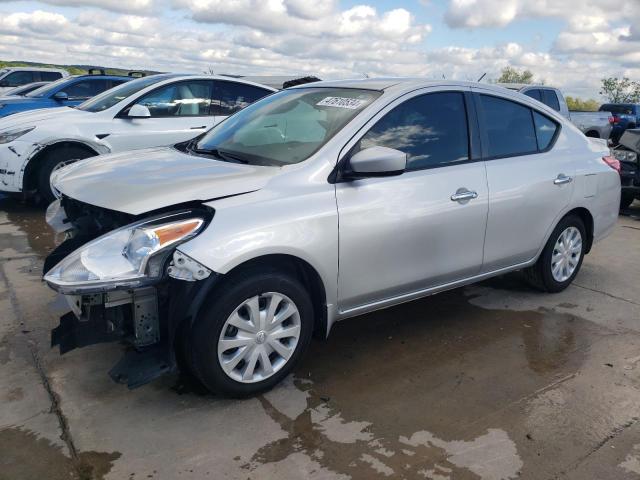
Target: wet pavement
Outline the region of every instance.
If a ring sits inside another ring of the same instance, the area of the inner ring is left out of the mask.
[[[0,479],[173,479],[177,478],[282,479],[359,479],[396,478],[441,480],[560,479],[638,479],[640,470],[640,204],[621,217],[614,234],[593,248],[573,286],[561,294],[545,295],[530,289],[516,273],[336,324],[327,342],[315,341],[294,374],[268,394],[241,402],[189,391],[172,375],[133,391],[112,383],[106,373],[122,354],[119,345],[99,345],[61,355],[49,348],[49,330],[56,325],[60,308],[53,293],[40,280],[43,258],[56,242],[43,221],[44,211],[4,198],[0,200],[0,379]]]

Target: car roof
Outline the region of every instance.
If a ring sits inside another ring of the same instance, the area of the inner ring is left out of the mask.
[[[55,68],[37,67],[30,67],[26,66],[16,67],[12,67],[6,66],[8,67],[4,67],[8,71],[40,71],[53,72],[68,73],[66,70],[62,69]]]
[[[277,89],[271,86],[240,78],[232,77],[223,75],[201,74],[177,73],[162,73],[153,75],[155,77],[164,77],[157,83],[167,80],[188,80],[192,79],[199,80],[218,80],[228,82],[242,83],[243,84],[251,85],[273,91],[277,91]]]
[[[504,88],[493,84],[489,84],[465,81],[446,80],[433,80],[422,78],[400,77],[390,77],[388,78],[376,78],[333,80],[316,82],[295,86],[290,88],[294,89],[305,88],[344,88],[365,89],[381,91],[410,91],[420,88],[445,86],[457,88],[466,87],[475,87],[498,92],[504,92]]]
[[[138,77],[133,77],[122,75],[103,75],[87,74],[84,74],[80,75],[73,75],[69,77],[67,77],[67,80],[84,78],[107,79],[131,79],[140,78]]]
[[[552,86],[540,84],[536,84],[514,83],[496,83],[492,85],[498,86],[512,90],[517,90],[519,91],[525,88],[531,87],[536,88],[544,88],[549,89],[556,90],[556,88]]]

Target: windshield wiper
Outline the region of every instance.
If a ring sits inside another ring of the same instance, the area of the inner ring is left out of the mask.
[[[202,149],[194,148],[191,150],[195,153],[203,155],[211,156],[217,159],[228,162],[233,163],[247,164],[250,163],[246,160],[230,154],[221,151],[217,149]]]

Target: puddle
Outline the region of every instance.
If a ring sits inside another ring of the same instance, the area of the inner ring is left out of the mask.
[[[41,257],[45,257],[56,246],[55,234],[46,223],[44,207],[24,203],[14,198],[0,196],[0,251],[9,252],[9,257],[12,252],[23,254],[34,252]]]
[[[508,426],[519,419],[510,418],[507,412],[494,413],[529,396],[557,380],[574,374],[583,364],[590,346],[600,328],[573,315],[548,311],[529,311],[489,310],[472,305],[460,289],[336,324],[327,342],[315,342],[296,371],[296,387],[305,393],[297,398],[307,405],[287,414],[271,392],[260,399],[266,412],[286,433],[287,437],[263,446],[243,467],[257,474],[262,465],[284,461],[292,454],[303,453],[329,471],[356,479],[389,478],[473,479],[492,480],[518,478],[523,465],[516,441],[508,436]],[[487,427],[488,416],[497,427]]]
[[[79,452],[77,462],[73,462],[70,458],[63,453],[62,447],[53,444],[44,438],[40,438],[34,433],[28,430],[15,427],[0,429],[0,452],[2,452],[0,463],[1,468],[0,479],[32,479],[65,480],[73,479],[82,480],[102,480],[111,469],[114,461],[122,455],[117,452],[110,453],[98,452]]]

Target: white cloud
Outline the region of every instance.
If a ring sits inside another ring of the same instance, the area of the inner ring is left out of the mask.
[[[43,3],[60,6],[83,7],[95,7],[116,12],[128,13],[145,14],[153,12],[153,8],[158,2],[155,0],[39,0]]]
[[[483,0],[450,0],[448,8],[445,14],[445,20],[449,26],[457,28],[503,27],[517,20],[529,18],[548,18],[552,17],[567,20],[570,31],[602,31],[610,27],[614,23],[637,24],[640,20],[640,2],[635,0]]]
[[[603,13],[613,0],[598,0],[599,7],[587,9],[592,0],[540,1],[521,0],[451,0],[447,21],[466,28],[480,28],[489,25],[505,25],[519,19],[549,15],[566,20],[566,28],[555,40],[550,51],[538,51],[523,43],[512,42],[468,48],[453,46],[434,48],[429,46],[430,26],[420,22],[405,8],[382,10],[366,4],[341,9],[339,0],[234,0],[142,0],[116,1],[45,0],[49,3],[93,5],[100,3],[103,8],[56,9],[46,6],[32,12],[0,12],[0,57],[57,63],[97,64],[127,68],[195,72],[211,69],[219,73],[254,74],[314,74],[324,78],[344,78],[367,74],[371,76],[416,76],[475,80],[487,71],[487,78],[496,78],[506,65],[532,70],[538,79],[562,88],[569,94],[596,97],[601,77],[617,75],[640,76],[640,28],[631,24],[640,24],[640,0]],[[176,9],[149,13],[145,8],[170,2]],[[117,4],[123,8],[123,14],[103,11]]]
[[[374,39],[380,35],[400,41],[423,39],[430,31],[430,26],[415,24],[411,13],[405,9],[396,9],[379,14],[374,7],[367,5],[358,5],[346,10],[339,10],[337,1],[323,0],[316,2],[306,2],[302,0],[238,0],[234,1],[222,0],[174,0],[174,7],[186,9],[189,15],[195,20],[202,23],[221,24],[252,28],[264,32],[295,34],[307,36],[328,38],[366,35]]]

